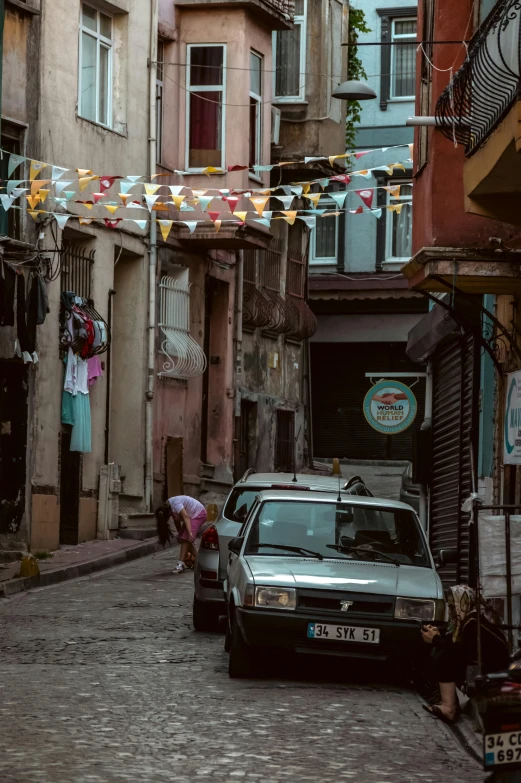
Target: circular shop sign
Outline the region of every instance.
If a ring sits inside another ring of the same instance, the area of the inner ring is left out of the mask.
[[[413,423],[417,412],[417,402],[414,394],[409,387],[397,381],[390,381],[382,380],[374,385],[365,396],[363,407],[365,417],[368,423],[376,430],[381,433],[390,435],[403,432]]]

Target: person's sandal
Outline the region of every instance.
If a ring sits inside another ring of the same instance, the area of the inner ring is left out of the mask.
[[[422,705],[422,707],[432,718],[438,719],[447,724],[451,724],[455,723],[458,717],[460,712],[459,708],[456,709],[456,714],[454,719],[449,718],[448,716],[444,714],[438,705]]]

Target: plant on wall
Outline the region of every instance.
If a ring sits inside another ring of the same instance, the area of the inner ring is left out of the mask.
[[[347,101],[346,128],[346,148],[349,149],[354,146],[356,131],[356,125],[360,122],[361,116],[361,105],[359,101]],[[362,10],[350,7],[349,12],[348,39],[349,44],[356,44],[359,33],[368,33],[372,30],[367,26],[364,13]],[[358,47],[354,45],[348,45],[348,59],[347,76],[348,80],[355,80],[366,79],[367,76],[358,53]]]

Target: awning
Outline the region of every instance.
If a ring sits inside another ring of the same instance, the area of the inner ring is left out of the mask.
[[[427,313],[409,333],[406,354],[413,362],[423,362],[430,357],[437,347],[451,335],[462,332],[446,309],[436,304],[433,309]]]

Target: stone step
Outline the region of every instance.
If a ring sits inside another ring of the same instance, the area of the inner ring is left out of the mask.
[[[144,540],[156,537],[157,533],[155,527],[153,528],[146,526],[140,528],[136,527],[128,528],[121,528],[119,531],[119,537],[125,539]]]
[[[23,557],[27,554],[27,551],[10,549],[6,550],[0,550],[0,563],[5,563],[12,562],[21,561]]]
[[[131,512],[133,513],[119,513],[119,529],[138,528],[138,529],[145,528],[156,529],[156,523],[155,514],[149,513]]]

